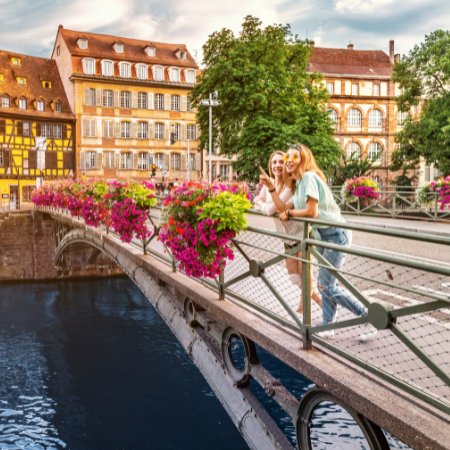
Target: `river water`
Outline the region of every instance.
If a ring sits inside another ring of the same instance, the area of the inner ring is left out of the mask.
[[[182,347],[148,301],[128,278],[117,278],[0,285],[0,449],[54,450],[59,449],[82,450],[138,450],[143,449],[176,450],[246,450],[247,445],[204,379]],[[338,408],[324,405],[316,414],[312,433],[315,449],[368,450],[367,444],[356,425],[346,413]],[[263,365],[299,399],[313,384],[266,352],[257,349]],[[289,418],[263,392],[257,385],[252,383],[251,388],[294,445],[295,431]],[[392,448],[407,449],[405,445],[389,437]]]

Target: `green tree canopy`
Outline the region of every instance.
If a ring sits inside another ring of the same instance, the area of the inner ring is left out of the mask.
[[[326,111],[327,92],[320,83],[322,78],[320,73],[307,73],[311,49],[308,42],[299,40],[297,36],[292,36],[289,25],[273,25],[262,29],[260,20],[247,15],[238,38],[228,29],[213,33],[203,47],[204,63],[205,67],[191,95],[192,104],[197,108],[197,118],[201,130],[200,145],[202,149],[208,149],[209,129],[209,109],[199,105],[201,100],[208,98],[210,92],[217,91],[222,104],[213,109],[214,129],[213,133],[214,145],[226,156],[238,155],[238,161],[233,163],[234,169],[241,173],[244,180],[255,181],[259,179],[258,165],[266,167],[271,153],[276,150],[286,151],[289,143],[301,142],[312,150],[321,168],[328,174],[343,153],[333,138],[332,124]]]
[[[351,158],[346,159],[342,159],[339,165],[337,165],[331,170],[330,174],[333,180],[333,185],[340,186],[344,184],[346,180],[351,179],[355,177],[368,176],[374,171],[373,162],[367,158],[359,157],[356,153],[352,153]]]
[[[403,93],[396,98],[399,110],[405,112],[411,112],[411,107],[419,105],[419,117],[408,116],[403,125],[403,129],[396,136],[396,142],[401,144],[392,156],[391,170],[397,170],[405,167],[405,161],[416,164],[422,156],[428,164],[434,163],[436,167],[446,174],[450,173],[450,32],[438,30],[425,37],[425,42],[415,46],[407,56],[403,56],[401,62],[394,63],[392,80],[399,83]],[[420,98],[424,98],[422,105]]]

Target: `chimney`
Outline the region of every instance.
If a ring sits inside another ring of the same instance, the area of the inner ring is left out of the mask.
[[[400,62],[400,54],[395,54],[394,57],[394,62]]]
[[[309,45],[311,46],[309,47],[315,47],[315,42],[314,41],[310,41]]]
[[[354,46],[353,44],[349,44],[347,47],[348,50],[353,50]]]
[[[389,45],[389,54],[391,63],[394,63],[394,40],[390,40]]]

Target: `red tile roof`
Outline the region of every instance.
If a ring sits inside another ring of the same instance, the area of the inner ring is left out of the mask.
[[[82,32],[88,40],[88,47],[85,51],[78,47],[77,40],[80,36],[81,32],[69,30],[62,28],[59,31],[64,39],[70,53],[74,56],[86,56],[103,59],[107,59],[132,62],[144,62],[148,64],[159,64],[171,66],[198,68],[194,59],[188,51],[185,45],[175,44],[160,43],[149,41],[139,40],[99,34]],[[156,57],[149,57],[144,50],[148,45],[156,48]],[[124,43],[124,53],[115,53],[113,46],[117,42]],[[175,54],[178,49],[183,49],[186,53],[186,61],[179,60]]]
[[[54,60],[13,53],[4,50],[0,50],[0,72],[3,76],[3,82],[0,82],[0,95],[6,94],[11,97],[11,107],[7,109],[0,107],[0,112],[7,113],[21,114],[26,116],[49,117],[64,119],[74,119],[75,117],[72,113],[66,96],[56,63]],[[32,103],[36,99],[41,97],[46,101],[45,111],[37,111]],[[20,97],[26,97],[28,100],[27,110],[23,110],[18,108],[14,100]],[[58,98],[62,103],[62,113],[55,113],[49,104]],[[21,66],[14,66],[11,60],[12,56],[20,59]],[[19,85],[15,77],[22,77],[26,79],[26,85]],[[41,80],[51,82],[51,88],[44,88]]]
[[[392,64],[388,55],[384,52],[380,50],[357,50],[313,47],[308,71],[312,72],[317,71],[327,74],[366,76],[374,77],[378,76],[385,77],[390,77],[392,73]]]

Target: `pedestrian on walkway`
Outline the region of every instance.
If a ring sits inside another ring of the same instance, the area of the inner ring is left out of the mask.
[[[286,153],[279,151],[275,151],[270,157],[268,166],[270,179],[274,186],[270,189],[264,185],[259,194],[253,201],[255,208],[261,210],[266,216],[272,216],[278,211],[272,198],[271,193],[276,192],[280,200],[285,203],[291,199],[294,192],[296,184],[294,178],[284,173],[284,160]],[[301,222],[295,221],[281,223],[278,217],[274,217],[275,226],[278,232],[301,237],[303,233],[303,227]],[[286,267],[292,283],[302,289],[302,262],[287,257],[286,262]],[[311,275],[311,298],[322,308],[322,302],[320,294],[314,287],[314,281]],[[298,245],[297,241],[288,240],[284,240],[285,252]],[[303,313],[303,307],[302,300],[300,297],[300,302],[296,312]],[[298,252],[293,256],[301,259],[302,253]]]
[[[284,203],[273,189],[273,183],[268,176],[261,175],[260,180],[269,190],[282,222],[288,221],[292,217],[307,217],[334,222],[345,222],[329,188],[326,183],[326,178],[318,166],[310,150],[302,144],[297,144],[290,148],[285,158],[285,165],[286,173],[297,180],[297,189],[289,202]],[[323,309],[323,324],[336,323],[338,316],[337,304],[349,310],[357,316],[365,316],[369,313],[363,304],[347,291],[343,290],[338,284],[336,277],[327,269],[319,267],[318,287],[322,295]],[[333,226],[312,225],[312,229],[315,237],[325,242],[344,246],[351,245],[352,237],[352,231]],[[318,247],[317,251],[336,269],[342,269],[345,263],[346,253]],[[359,340],[365,342],[374,338],[378,331],[368,322],[365,326]],[[330,339],[334,338],[334,330],[327,330],[319,333],[321,337]]]

